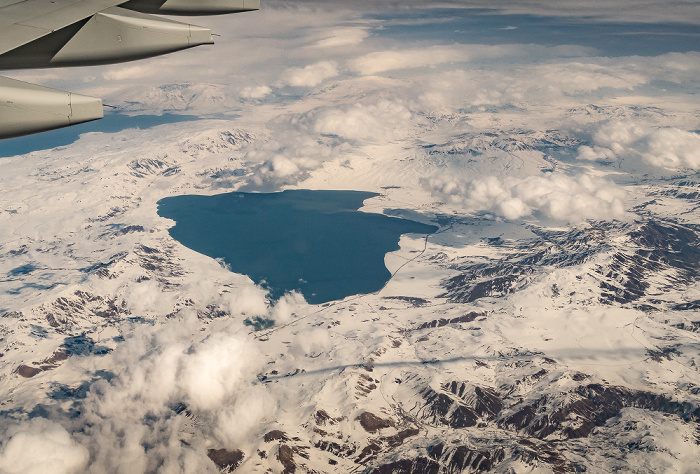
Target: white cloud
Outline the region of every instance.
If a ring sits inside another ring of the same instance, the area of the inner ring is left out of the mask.
[[[78,444],[62,426],[52,421],[41,418],[35,418],[17,425],[9,426],[3,435],[6,440],[0,448],[0,471],[5,473],[40,474],[48,473],[59,474],[67,474],[81,472],[85,467],[88,461],[89,454],[86,448]]]
[[[679,169],[683,168],[696,169],[700,169],[700,135],[690,132],[673,128],[659,129],[650,134],[646,140],[646,149],[643,153],[646,160],[651,164],[669,169]]]
[[[622,153],[632,144],[645,136],[647,132],[644,128],[629,120],[624,121],[614,120],[603,123],[598,127],[593,136],[593,141],[597,146],[604,147],[616,154]]]
[[[242,339],[221,333],[210,334],[205,340],[187,347],[186,357],[182,357],[177,373],[175,392],[189,406],[196,410],[212,410],[225,404],[240,388],[243,382],[250,383],[250,368],[246,366],[251,357],[257,352],[254,346]]]
[[[140,78],[150,77],[154,72],[153,68],[147,64],[141,63],[133,64],[118,66],[114,66],[106,70],[102,74],[102,78],[108,81],[119,81],[130,80]]]
[[[566,45],[558,46],[545,46],[533,44],[508,44],[496,45],[474,44],[462,44],[457,43],[450,45],[440,45],[400,50],[375,51],[347,61],[347,69],[360,74],[367,75],[396,70],[418,68],[435,67],[450,63],[460,63],[469,62],[499,66],[505,63],[512,68],[514,64],[526,64],[538,59],[564,58],[590,56],[594,51],[590,48]],[[576,75],[587,72],[596,67],[585,63],[571,73],[569,81],[579,80]],[[578,82],[587,83],[588,79],[584,77]],[[438,78],[442,73],[434,75],[433,79]],[[527,79],[526,75],[515,79]],[[571,63],[570,67],[575,68],[576,63]],[[557,64],[551,67],[559,68],[561,64]],[[563,79],[560,75],[553,79]],[[541,66],[545,69],[549,66]]]
[[[200,332],[196,317],[171,321],[158,329],[139,327],[109,357],[115,372],[114,379],[95,381],[81,406],[79,422],[82,430],[74,434],[77,440],[91,450],[90,470],[97,472],[133,472],[156,471],[160,466],[169,465],[168,472],[215,472],[214,466],[206,457],[205,439],[218,439],[221,443],[235,439],[230,433],[222,432],[217,423],[220,414],[230,414],[231,410],[247,413],[246,417],[235,419],[235,429],[240,436],[236,439],[243,442],[275,408],[274,402],[265,404],[265,410],[257,410],[257,399],[264,398],[265,387],[256,385],[256,376],[265,360],[240,325],[225,321],[215,323],[205,332]],[[179,431],[184,417],[176,415],[172,407],[183,402],[193,414],[203,421],[201,426],[202,434],[194,438],[189,445],[182,445]],[[251,390],[258,395],[252,398]]]
[[[527,68],[536,75],[530,79],[539,80],[544,79],[544,85],[564,94],[574,95],[598,90],[602,88],[632,88],[647,82],[648,78],[639,72],[631,71],[618,67],[608,67],[589,62],[578,62],[574,61],[562,64],[546,65]]]
[[[217,412],[214,430],[214,435],[226,446],[238,447],[243,446],[250,442],[250,432],[259,425],[260,421],[268,418],[270,413],[274,413],[278,402],[264,386],[256,386],[239,395],[235,404],[229,405]]]
[[[333,346],[333,340],[328,331],[324,328],[311,328],[299,332],[298,336],[289,351],[295,356],[312,357],[317,356],[330,350]]]
[[[164,291],[164,288],[155,280],[144,280],[146,281],[133,282],[124,288],[124,293],[123,297],[130,311],[137,316],[145,316],[151,314],[167,314],[172,311],[177,298],[173,292]]]
[[[267,363],[238,317],[217,319],[204,326],[197,320],[194,308],[180,311],[179,316],[155,328],[147,325],[122,327],[127,338],[112,352],[96,361],[94,357],[75,357],[66,362],[71,369],[83,373],[106,368],[115,376],[94,382],[80,404],[77,417],[64,418],[60,411],[51,412],[50,419],[37,418],[0,429],[0,472],[16,473],[139,472],[218,472],[206,454],[210,445],[246,450],[259,433],[261,425],[271,420],[277,406],[266,385],[258,383],[257,375]],[[260,307],[266,300],[264,291],[249,284],[218,297],[225,305],[228,300],[232,310],[239,309],[277,321],[290,320],[305,302],[300,294],[285,295],[274,307]],[[179,415],[173,410],[180,402],[201,422],[183,432],[184,415]],[[148,299],[145,291],[160,292],[159,286],[145,284],[137,297]],[[185,291],[198,295],[197,285]]]
[[[449,203],[455,204],[472,211],[488,211],[507,219],[512,220],[531,215],[537,211],[553,219],[570,222],[577,222],[588,219],[619,219],[625,216],[624,202],[626,191],[613,183],[587,175],[572,178],[559,172],[541,176],[533,176],[522,178],[500,178],[492,176],[466,181],[438,177],[424,180],[423,184],[433,195]]]
[[[325,161],[331,159],[335,150],[336,156],[342,152],[342,147],[334,146],[309,135],[305,130],[298,130],[288,122],[275,124],[276,129],[275,138],[254,143],[247,151],[245,157],[248,161],[261,163],[254,168],[253,182],[258,185],[265,183],[280,184],[294,183],[305,174],[322,166]]]
[[[435,66],[445,63],[462,61],[466,61],[470,58],[466,45],[457,45],[453,46],[435,46],[426,48],[396,51],[384,51],[374,52],[349,61],[347,66],[353,71],[365,75],[369,75],[394,70]]]
[[[609,149],[604,147],[596,146],[591,147],[586,145],[582,145],[584,146],[579,147],[578,152],[577,159],[584,160],[592,161],[603,160],[615,160],[616,156],[614,152]]]
[[[412,114],[404,105],[396,101],[382,100],[375,104],[365,105],[360,103],[350,107],[336,108],[327,108],[319,109],[314,115],[312,121],[312,130],[320,134],[335,136],[350,140],[390,140],[406,135],[407,129],[411,127]]]
[[[339,74],[337,62],[329,61],[323,61],[318,63],[307,66],[303,68],[291,68],[286,70],[283,74],[281,79],[282,85],[286,85],[296,87],[313,87],[319,84],[325,80],[336,76]]]
[[[586,145],[579,147],[577,158],[583,160],[613,160],[623,157],[640,157],[646,162],[654,166],[671,170],[688,169],[700,169],[700,134],[674,128],[655,128],[639,124],[631,120],[611,120],[598,124],[591,137],[592,146]]]
[[[319,107],[305,113],[280,116],[268,124],[271,134],[271,138],[252,143],[246,150],[245,159],[250,162],[259,163],[253,170],[252,183],[258,186],[265,184],[277,186],[284,184],[293,184],[307,176],[310,172],[323,166],[326,161],[343,159],[354,149],[370,144],[403,138],[409,133],[414,123],[414,115],[401,102],[384,99],[372,104],[361,103],[336,107]]]
[[[197,111],[203,113],[224,110],[231,107],[237,103],[237,94],[233,93],[229,86],[207,83],[194,83],[190,84],[166,84],[159,87],[147,86],[137,86],[126,89],[110,100],[114,103],[121,103],[123,109],[139,111],[146,111],[150,113],[162,113],[166,111]]]
[[[273,176],[277,178],[285,178],[299,173],[302,168],[300,168],[299,163],[282,155],[276,155],[262,163],[264,165],[258,169],[258,173],[264,176],[264,175]]]
[[[366,27],[339,27],[323,32],[322,37],[314,43],[314,46],[322,48],[336,48],[348,46],[354,46],[362,43],[369,35]]]
[[[258,86],[254,86],[246,87],[241,90],[240,94],[242,98],[260,99],[272,93],[272,89],[269,86],[262,85]]]
[[[307,305],[302,294],[294,291],[285,295],[277,301],[271,312],[270,316],[276,323],[281,324],[289,323],[293,319],[300,307]]]
[[[239,314],[247,316],[263,316],[267,311],[266,290],[257,286],[245,285],[222,295],[223,305],[233,314]]]
[[[468,106],[487,106],[551,104],[570,100],[571,97],[585,96],[605,88],[618,89],[629,91],[648,82],[650,77],[636,71],[630,71],[626,67],[614,66],[605,66],[590,62],[565,61],[552,64],[528,66],[524,65],[504,71],[500,66],[483,70],[464,70],[446,71],[439,74],[432,74],[415,85],[415,95],[423,108],[434,109],[447,107],[456,108]],[[522,54],[528,54],[528,49],[521,49]]]

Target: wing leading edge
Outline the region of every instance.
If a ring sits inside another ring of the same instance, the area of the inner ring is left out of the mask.
[[[245,12],[259,9],[259,0],[28,0],[13,2],[0,0],[0,27],[4,33],[0,37],[0,70],[76,66],[99,65],[130,61],[164,54],[213,42],[210,30],[152,15],[152,13],[183,15],[203,15]],[[100,99],[59,91],[0,77],[0,139],[26,135],[102,118],[102,108]]]

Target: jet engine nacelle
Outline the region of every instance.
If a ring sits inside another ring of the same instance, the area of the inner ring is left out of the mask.
[[[251,11],[260,9],[260,0],[132,0],[122,5],[125,8],[145,13],[172,15],[205,15],[224,14]]]
[[[116,7],[112,7],[96,14],[85,21],[59,30],[26,45],[0,56],[0,69],[14,69],[98,65],[117,63],[150,57],[185,49],[204,44],[213,44],[213,40],[209,29]]]
[[[56,90],[3,77],[0,77],[0,139],[15,137],[64,127],[102,118],[103,116],[102,101],[97,98]]]

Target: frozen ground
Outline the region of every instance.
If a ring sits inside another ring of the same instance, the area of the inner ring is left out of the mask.
[[[429,43],[394,39],[382,28],[408,22],[351,10],[263,10],[218,49],[96,70],[86,86],[129,113],[185,112],[206,118],[141,130],[86,134],[73,144],[0,160],[0,471],[13,472],[361,472],[610,472],[696,472],[699,460],[700,378],[698,371],[700,309],[700,147],[697,91],[700,56],[692,51],[614,57],[592,47],[519,44]],[[394,276],[381,291],[315,307],[293,293],[273,305],[253,282],[180,245],[167,234],[172,222],[157,216],[156,201],[172,195],[284,189],[348,189],[377,192],[362,209],[440,225],[430,237],[407,235],[384,261]],[[238,52],[235,63],[211,78],[190,66]],[[448,20],[429,14],[408,23],[424,26]],[[81,81],[72,70],[47,81]]]

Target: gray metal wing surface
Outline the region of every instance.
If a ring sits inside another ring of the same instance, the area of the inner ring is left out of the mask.
[[[153,15],[152,13],[171,15],[204,15],[245,12],[260,9],[260,0],[0,0],[0,70],[100,65],[136,60],[212,43],[211,30]],[[100,99],[42,87],[6,78],[0,77],[0,139],[9,138],[35,133],[102,118],[102,105]]]
[[[68,26],[90,17],[103,10],[126,2],[123,0],[6,0],[0,2],[0,55],[36,40]]]

